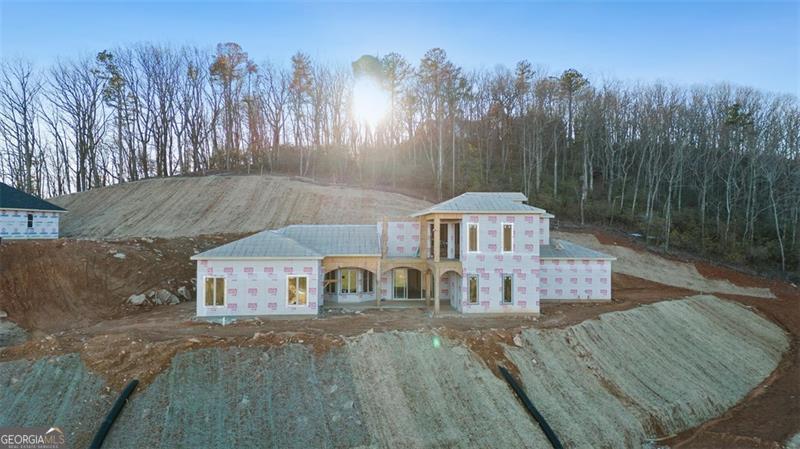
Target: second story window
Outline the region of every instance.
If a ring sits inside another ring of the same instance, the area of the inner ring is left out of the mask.
[[[468,252],[478,252],[478,223],[468,223]]]
[[[513,252],[513,223],[504,223],[502,227],[502,252]]]

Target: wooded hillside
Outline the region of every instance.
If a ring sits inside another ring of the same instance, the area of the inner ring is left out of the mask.
[[[364,56],[348,66],[322,65],[301,52],[285,63],[257,63],[236,43],[219,44],[215,51],[144,44],[104,50],[93,57],[64,60],[50,67],[35,67],[23,61],[3,61],[0,85],[0,178],[22,189],[48,197],[143,178],[213,171],[278,172],[359,185],[409,190],[443,198],[468,190],[520,190],[534,203],[570,220],[618,225],[641,232],[654,244],[686,248],[698,253],[785,272],[797,271],[800,262],[800,109],[797,98],[726,85],[684,87],[662,84],[643,85],[588,79],[573,68],[556,75],[523,60],[512,69],[466,70],[449,59],[444,49],[431,49],[416,64],[393,52],[381,57]],[[350,108],[355,77],[370,77],[380,82],[390,101],[389,113],[376,127],[354,119]]]

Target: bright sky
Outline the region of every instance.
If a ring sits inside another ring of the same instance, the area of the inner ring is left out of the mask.
[[[594,80],[609,79],[650,82],[656,80],[686,84],[727,81],[768,91],[800,95],[800,2],[676,2],[664,3],[641,1],[612,2],[442,3],[382,3],[200,2],[16,2],[0,0],[0,53],[5,57],[22,56],[44,65],[58,57],[95,54],[99,50],[123,44],[144,41],[175,44],[193,44],[211,49],[218,42],[237,41],[256,62],[270,61],[287,63],[292,53],[302,49],[318,61],[346,65],[363,54],[400,53],[416,63],[428,48],[443,47],[454,62],[466,68],[491,68],[500,63],[511,67],[522,58],[557,72],[573,66]]]

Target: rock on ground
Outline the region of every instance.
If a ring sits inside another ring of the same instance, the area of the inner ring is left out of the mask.
[[[142,294],[131,295],[127,300],[127,303],[134,305],[142,305],[146,304],[161,305],[175,305],[181,302],[180,298],[166,289],[160,289],[158,290],[151,290],[146,293]]]
[[[132,295],[128,298],[127,302],[132,305],[140,305],[144,304],[147,298],[145,294],[138,294],[136,295]]]
[[[182,286],[177,289],[177,294],[185,300],[191,300],[192,296],[190,290],[186,286]]]
[[[180,299],[176,295],[165,289],[161,289],[156,291],[151,300],[157,305],[174,305],[180,303]]]

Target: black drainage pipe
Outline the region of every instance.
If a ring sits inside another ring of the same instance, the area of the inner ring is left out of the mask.
[[[139,381],[136,379],[132,379],[129,383],[122,391],[112,407],[101,424],[88,449],[100,449],[110,429],[129,397],[137,386]]]
[[[555,433],[544,418],[535,407],[522,388],[506,368],[498,365],[499,370],[507,382],[512,388],[525,407],[539,425],[554,449],[563,449],[563,446]]]

